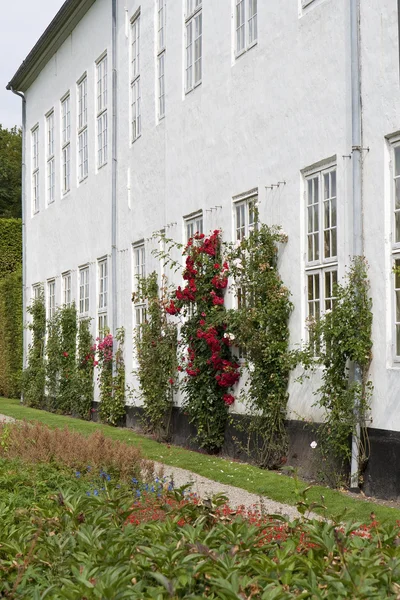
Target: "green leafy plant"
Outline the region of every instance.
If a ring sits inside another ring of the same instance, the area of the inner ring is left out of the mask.
[[[175,323],[168,322],[165,307],[165,280],[160,294],[156,272],[138,281],[138,293],[133,300],[146,304],[146,319],[138,328],[135,337],[135,343],[138,366],[137,373],[140,389],[140,395],[143,405],[145,425],[147,430],[156,435],[157,441],[170,440],[170,427],[173,402],[173,392],[176,387],[177,355],[177,328]]]
[[[98,339],[97,347],[98,379],[100,394],[100,401],[99,414],[102,421],[111,425],[116,426],[122,420],[125,415],[125,367],[123,357],[124,329],[120,328],[117,332],[116,340],[118,347],[114,355],[113,349],[114,347],[113,336],[109,333],[102,339]],[[115,367],[115,376],[113,371]]]
[[[235,337],[235,342],[241,349],[248,367],[248,380],[243,395],[248,415],[244,426],[247,436],[247,444],[244,448],[257,464],[265,468],[275,468],[280,465],[287,452],[287,437],[285,424],[288,395],[287,389],[289,374],[293,364],[292,355],[289,351],[289,318],[293,308],[289,291],[284,285],[280,276],[278,266],[278,246],[287,241],[287,237],[279,227],[269,227],[264,224],[259,224],[240,244],[231,248],[229,259],[238,305],[237,309],[229,311],[229,326]]]
[[[27,311],[31,316],[31,322],[27,325],[32,334],[32,341],[28,348],[27,367],[23,374],[23,395],[24,403],[35,408],[43,408],[45,404],[45,395],[44,397],[46,375],[45,364],[45,347],[46,325],[46,313],[43,290],[41,289],[39,296],[33,300]]]
[[[94,398],[94,381],[93,377],[94,373],[95,353],[96,347],[90,331],[90,324],[91,320],[88,318],[79,319],[78,336],[77,373],[77,388],[72,405],[72,409],[75,414],[86,420],[90,420],[92,407]]]
[[[0,280],[0,394],[9,397],[19,397],[21,392],[22,363],[23,359],[22,355],[23,343],[22,288],[22,269],[18,268],[15,272],[8,274]]]
[[[367,439],[366,425],[368,421],[369,401],[372,389],[372,382],[367,378],[372,357],[372,303],[369,293],[368,269],[365,257],[354,257],[347,274],[347,281],[342,285],[337,285],[334,293],[336,298],[332,312],[327,310],[319,320],[310,323],[311,341],[302,356],[303,362],[307,368],[313,368],[318,365],[323,365],[322,377],[323,383],[317,391],[316,404],[324,409],[325,419],[319,430],[320,448],[328,473],[332,457],[338,464],[340,468],[348,464],[351,457],[350,438],[354,436],[359,446],[359,468],[360,474],[367,457],[367,449],[365,443]],[[354,379],[354,364],[361,370],[361,382]],[[315,357],[316,340],[318,340],[318,353]]]

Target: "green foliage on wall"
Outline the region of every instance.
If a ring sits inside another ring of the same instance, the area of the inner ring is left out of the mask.
[[[22,358],[22,344],[23,328],[22,324],[23,320],[22,313],[22,272],[20,267],[15,272],[7,275],[0,281],[0,396],[11,397],[18,397],[21,392]]]
[[[95,350],[94,341],[90,331],[90,318],[79,319],[78,336],[77,373],[77,383],[78,389],[72,407],[75,414],[86,420],[90,420],[92,405],[94,397],[94,383],[93,379],[95,355]]]
[[[22,221],[19,219],[0,219],[0,280],[8,274],[17,270],[22,263]]]
[[[21,129],[14,127],[10,129],[4,128],[0,124],[0,218],[20,218],[22,213],[21,208],[22,152],[22,134]]]
[[[27,365],[28,365],[23,374],[23,395],[25,404],[34,408],[43,408],[45,403],[45,384],[46,380],[45,357],[46,315],[44,296],[42,289],[39,297],[33,300],[27,311],[33,318],[27,328],[32,332],[32,341],[28,348]]]

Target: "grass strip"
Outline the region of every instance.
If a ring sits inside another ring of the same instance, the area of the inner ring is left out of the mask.
[[[274,471],[267,471],[251,465],[236,462],[226,459],[202,454],[171,445],[160,444],[129,429],[115,428],[105,425],[50,413],[26,407],[20,404],[18,400],[13,400],[0,398],[0,413],[14,418],[39,421],[51,427],[68,427],[75,431],[88,435],[99,429],[107,437],[140,447],[144,456],[149,459],[171,466],[183,468],[218,482],[235,486],[256,494],[268,497],[279,502],[295,505],[297,501],[295,479]],[[348,516],[363,522],[370,522],[372,512],[378,521],[395,523],[400,517],[400,510],[360,499],[356,499],[336,490],[321,486],[315,484],[307,493],[308,502],[320,502],[323,495],[328,515],[338,515],[348,510]],[[306,481],[299,484],[307,486]]]

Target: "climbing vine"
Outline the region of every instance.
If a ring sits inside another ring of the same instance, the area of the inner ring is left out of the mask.
[[[146,427],[160,441],[170,439],[170,427],[173,402],[173,393],[177,386],[177,328],[175,323],[168,322],[165,307],[165,281],[160,293],[156,272],[138,281],[138,292],[133,296],[133,301],[146,304],[146,319],[138,328],[135,335],[135,345],[138,364],[137,375],[139,382],[141,399],[143,403],[143,407]]]
[[[288,395],[287,388],[289,375],[292,364],[292,355],[289,351],[289,328],[288,323],[292,308],[289,290],[284,286],[278,270],[278,253],[279,245],[287,241],[287,236],[277,227],[269,227],[264,224],[260,225],[230,251],[229,260],[238,308],[229,312],[230,327],[235,337],[235,343],[240,349],[248,369],[248,376],[243,393],[243,399],[247,409],[247,418],[245,427],[247,442],[243,449],[263,468],[275,468],[280,465],[287,452],[287,438],[285,424]]]
[[[32,341],[28,348],[27,361],[27,367],[23,374],[23,400],[26,405],[36,408],[44,408],[44,395],[46,374],[45,367],[45,347],[46,325],[46,314],[43,290],[41,290],[39,297],[33,300],[27,311],[31,316],[31,321],[28,327],[32,334]]]
[[[230,349],[232,342],[227,321],[227,311],[224,304],[224,297],[228,282],[229,266],[222,256],[221,233],[218,229],[207,237],[201,233],[196,233],[183,250],[185,265],[183,272],[185,287],[178,286],[166,307],[166,312],[172,315],[182,315],[181,333],[181,364],[179,368],[184,374],[181,388],[184,394],[183,409],[188,415],[190,422],[197,428],[196,440],[199,446],[210,452],[216,452],[222,447],[228,415],[228,407],[236,401],[232,389],[240,378],[240,368]]]
[[[100,396],[100,401],[99,414],[102,421],[111,425],[116,426],[125,415],[125,367],[123,357],[124,329],[120,328],[117,332],[116,339],[118,346],[114,357],[113,348],[114,343],[112,334],[108,333],[103,339],[97,339],[97,351],[98,381]],[[115,376],[113,371],[115,367]]]
[[[68,414],[72,413],[76,398],[78,394],[78,387],[76,363],[77,333],[77,312],[75,302],[68,306],[64,306],[60,308],[60,315],[59,319],[60,325],[61,351],[60,385],[58,407],[64,414]]]
[[[351,460],[350,438],[356,439],[359,447],[359,472],[367,458],[367,450],[365,445],[370,396],[372,391],[372,382],[368,379],[368,375],[372,354],[372,303],[369,293],[368,266],[364,257],[355,257],[349,269],[346,282],[342,285],[337,285],[334,294],[336,298],[332,312],[328,309],[319,320],[309,323],[311,340],[302,359],[307,368],[323,365],[322,384],[318,390],[316,404],[324,409],[325,419],[319,432],[320,448],[323,457],[328,463],[333,457],[342,467]],[[354,376],[354,366],[359,368],[361,373],[360,382]]]
[[[72,407],[74,413],[84,419],[90,420],[93,401],[94,399],[94,386],[93,377],[95,362],[95,347],[93,338],[90,331],[90,318],[85,318],[79,320],[78,337],[77,372],[77,390]]]

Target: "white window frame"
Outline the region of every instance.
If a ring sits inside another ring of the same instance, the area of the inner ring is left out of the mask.
[[[338,221],[337,166],[333,160],[322,164],[313,169],[303,171],[305,188],[304,194],[305,252],[305,283],[307,336],[310,341],[310,324],[328,311],[333,310],[336,298],[333,291],[339,280],[338,263],[338,250],[339,246],[338,233],[340,229]],[[314,281],[318,281],[319,293],[318,298],[314,293]],[[315,341],[315,354],[318,354],[320,341]],[[330,294],[327,294],[327,283],[328,281]],[[325,243],[328,238],[329,244]],[[312,287],[309,282],[313,281]],[[336,191],[333,195],[332,190]]]
[[[165,116],[165,74],[166,52],[166,0],[156,0],[157,28],[157,46],[156,69],[156,88],[157,92],[156,96],[157,110],[157,116],[159,123]]]
[[[78,183],[82,182],[88,175],[88,129],[87,106],[87,74],[85,73],[77,83],[77,103],[78,107],[77,116],[78,157]]]
[[[31,130],[32,150],[32,210],[33,214],[37,214],[40,210],[39,199],[39,125],[37,125]]]
[[[184,218],[184,235],[185,243],[187,244],[190,238],[191,238],[197,233],[201,234],[204,233],[204,222],[203,213],[199,211],[198,213],[189,216]]]
[[[98,278],[98,299],[97,303],[98,317],[98,335],[100,339],[104,339],[105,332],[108,327],[108,261],[106,257],[98,260],[97,268]]]
[[[135,293],[137,294],[139,290],[139,279],[146,277],[146,251],[144,243],[136,243],[133,247],[133,288]],[[134,327],[135,329],[145,321],[146,317],[147,306],[146,303],[140,302],[139,303],[136,298],[133,308]]]
[[[39,283],[32,285],[32,299],[35,300],[39,299],[41,294],[43,291],[43,285]]]
[[[239,242],[243,239],[248,236],[250,232],[257,228],[257,222],[256,211],[258,204],[258,190],[257,188],[246,193],[233,198],[233,205],[234,239],[235,242]]]
[[[157,18],[157,49],[158,53],[162,52],[166,46],[165,36],[166,32],[166,0],[156,0]]]
[[[97,143],[97,168],[99,169],[108,163],[108,118],[107,114],[108,98],[108,56],[105,52],[96,62],[96,121]]]
[[[257,44],[258,40],[258,0],[234,0],[235,4],[235,56],[238,57]]]
[[[131,116],[130,114],[131,122],[131,143],[135,142],[141,135],[141,91],[140,68],[140,35],[141,31],[140,10],[131,18],[130,29],[130,72]]]
[[[158,92],[157,96],[158,116],[159,121],[165,117],[165,64],[166,54],[165,50],[157,56],[157,88]]]
[[[62,175],[62,194],[65,195],[71,190],[71,149],[70,145],[71,141],[71,115],[70,108],[71,102],[70,91],[61,100],[61,161],[62,167],[61,171]]]
[[[72,302],[72,275],[70,271],[67,272],[62,274],[62,293],[63,305],[66,306],[71,306]]]
[[[90,308],[90,276],[89,267],[90,266],[86,265],[79,268],[79,278],[78,282],[79,296],[79,314],[82,318],[88,315]]]
[[[56,308],[56,283],[55,279],[47,280],[47,314],[49,319],[51,319],[55,316]]]
[[[391,263],[394,269],[398,260],[400,267],[400,137],[398,134],[389,138],[390,164],[391,197],[390,200],[390,236],[391,242],[390,246],[391,258]],[[391,326],[392,338],[391,342],[393,362],[398,366],[400,362],[400,339],[397,344],[397,331],[400,337],[400,315],[397,308],[397,297],[400,304],[400,277],[393,271],[391,279],[391,296],[392,300],[391,321]],[[396,194],[396,188],[398,188],[398,192]],[[397,230],[399,235],[395,235]]]
[[[202,16],[202,0],[186,0],[185,29],[185,42],[184,46],[185,50],[185,95],[202,83],[202,60],[203,56],[202,37],[203,33]],[[196,75],[196,63],[198,66]]]

